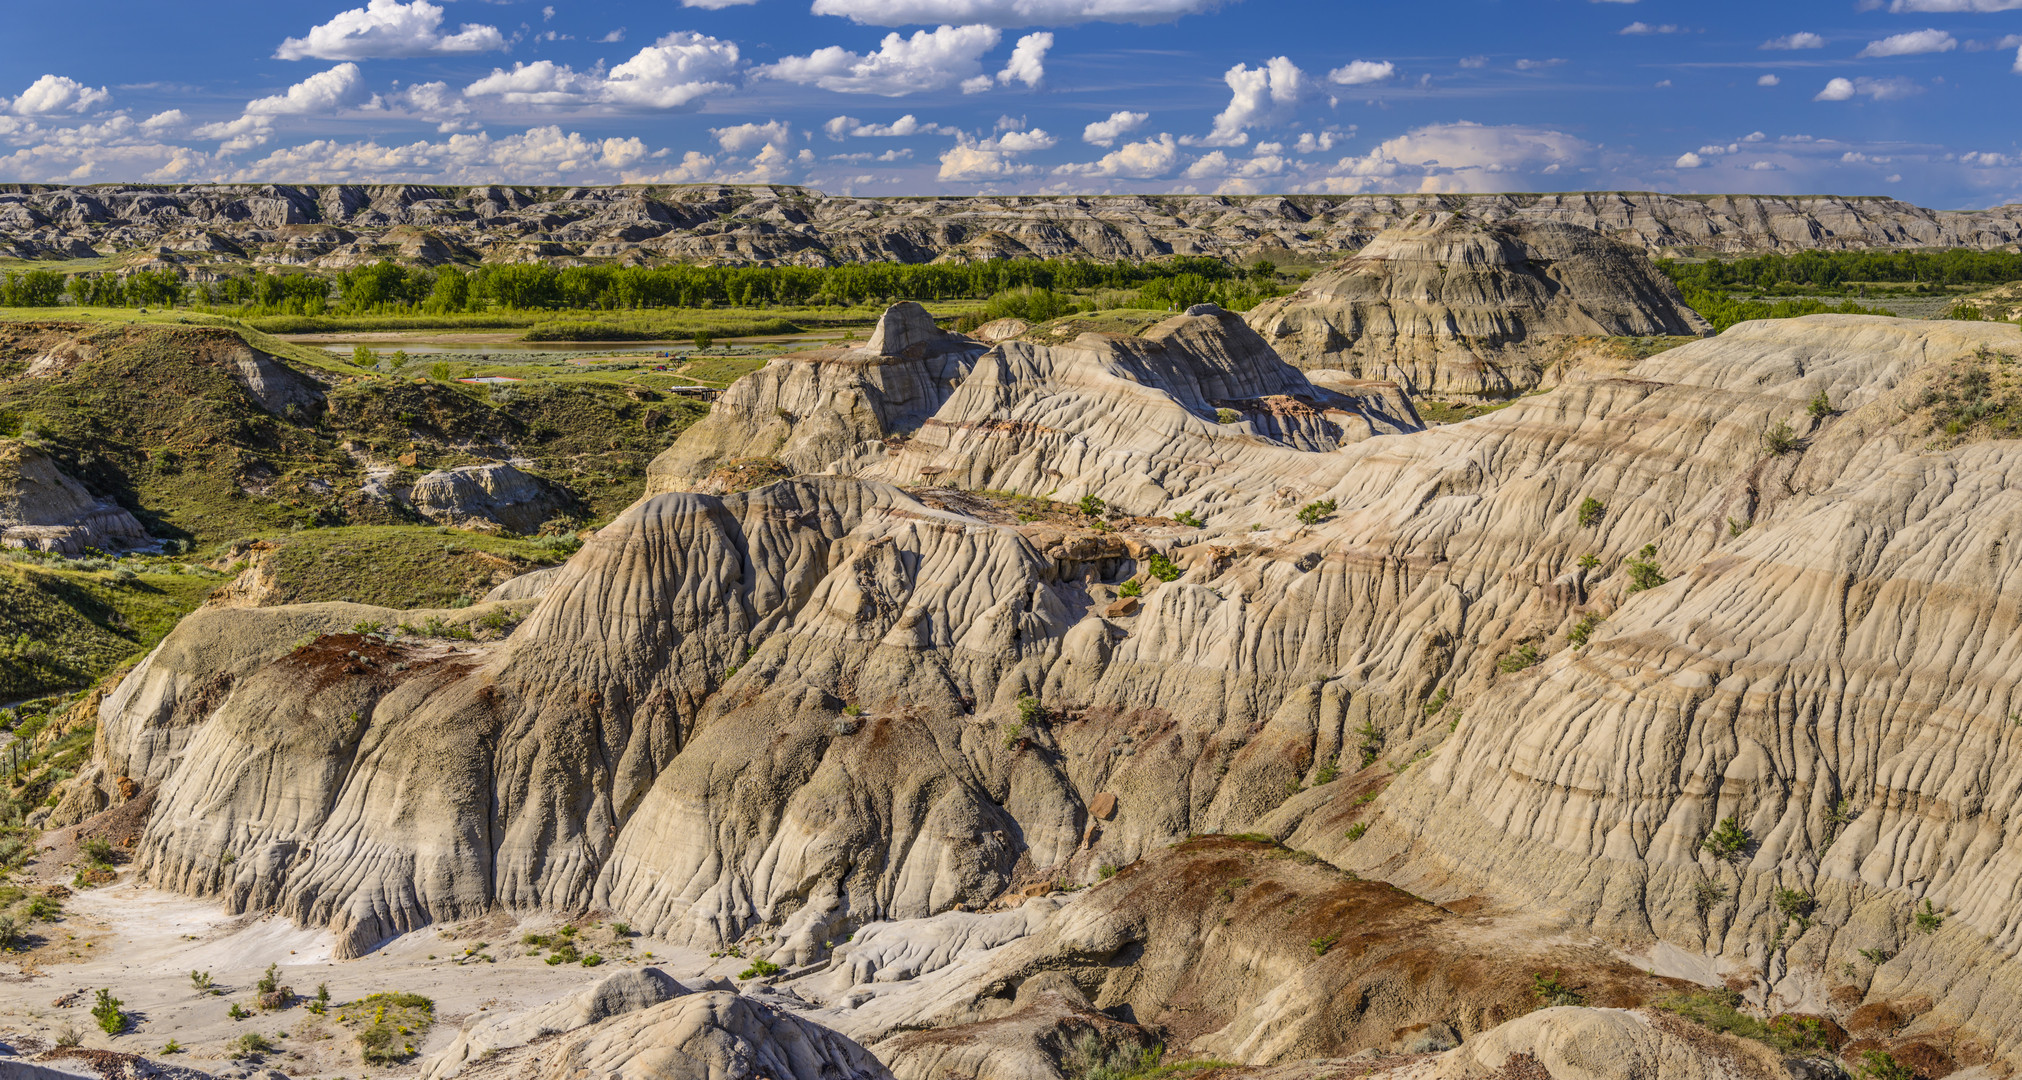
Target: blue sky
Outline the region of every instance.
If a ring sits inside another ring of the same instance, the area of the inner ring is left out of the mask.
[[[837,193],[1369,192],[1624,189],[1706,192],[1888,194],[1942,209],[2022,202],[2022,0],[1158,0],[514,0],[210,0],[203,4],[16,5],[0,62],[0,182],[215,181],[522,183],[768,182],[809,184]]]

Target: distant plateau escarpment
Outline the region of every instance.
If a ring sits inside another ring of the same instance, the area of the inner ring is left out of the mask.
[[[1935,211],[1886,197],[1681,195],[1641,192],[1469,195],[1176,195],[863,198],[783,186],[576,187],[572,188],[243,184],[239,185],[0,185],[0,258],[59,260],[148,252],[177,263],[223,261],[342,268],[386,258],[412,263],[554,260],[811,265],[1048,257],[1140,261],[1175,255],[1329,261],[1420,215],[1462,211],[1480,220],[1581,225],[1655,255],[1942,247],[2013,248],[2022,237],[2022,205],[1974,211]]]

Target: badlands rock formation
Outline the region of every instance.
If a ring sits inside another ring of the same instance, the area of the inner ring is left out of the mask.
[[[505,462],[446,469],[422,475],[407,493],[407,502],[422,519],[436,524],[481,529],[501,528],[523,534],[537,534],[542,524],[568,510],[572,501],[565,492]]]
[[[17,440],[0,439],[0,546],[58,552],[68,555],[82,555],[88,547],[106,551],[120,551],[146,545],[149,541],[142,524],[112,499],[94,496],[75,480],[63,473],[47,455]]]
[[[1311,279],[1294,294],[1264,302],[1247,318],[1282,357],[1305,369],[1336,368],[1360,377],[1396,380],[1414,394],[1505,396],[1538,387],[1564,366],[1579,339],[1600,336],[1697,335],[1708,326],[1684,301],[1675,286],[1635,249],[1579,226],[1514,219],[1490,225],[1462,214],[1432,214],[1382,233],[1353,257]]]
[[[1090,333],[1058,347],[1009,342],[989,350],[966,338],[937,331],[925,310],[910,302],[893,306],[864,348],[784,355],[725,391],[709,414],[656,460],[648,471],[648,492],[720,490],[736,474],[723,468],[741,457],[773,458],[792,473],[841,472],[905,484],[938,483],[973,489],[1005,489],[1071,500],[1092,494],[1144,514],[1186,509],[1191,480],[1251,448],[1284,447],[1322,451],[1382,433],[1417,430],[1421,425],[1409,400],[1394,382],[1335,380],[1324,389],[1278,358],[1240,318],[1207,304],[1161,323],[1136,338]],[[1173,470],[1189,478],[1167,483]]]
[[[1489,195],[979,197],[877,200],[782,186],[546,188],[249,184],[245,185],[93,186],[0,185],[0,254],[26,259],[67,259],[140,250],[188,263],[250,262],[343,267],[385,258],[424,264],[483,259],[618,259],[831,265],[857,262],[1042,257],[1143,260],[1171,254],[1332,259],[1416,215],[1463,210],[1486,221],[1508,218],[1582,225],[1648,251],[1732,254],[1797,250],[1956,246],[2000,248],[2022,241],[2022,208],[1940,213],[1891,199],[1826,196],[1678,196],[1643,192]]]
[[[863,352],[784,359],[749,378],[655,468],[653,489],[555,574],[505,641],[468,643],[353,632],[359,622],[418,618],[345,604],[198,612],[105,699],[91,789],[112,802],[127,778],[156,799],[134,861],[148,882],[330,928],[344,956],[430,923],[508,911],[600,909],[663,938],[762,957],[787,969],[793,1018],[874,1049],[898,1076],[993,1076],[992,1061],[1053,1059],[1073,1039],[1151,1040],[1264,1068],[1376,1049],[1430,1053],[1427,1076],[1487,1076],[1527,1053],[1548,1076],[1594,1075],[1584,1032],[1668,1077],[1774,1075],[1759,1055],[1680,1063],[1679,1036],[1634,1008],[1690,980],[1735,986],[1767,1013],[1898,1017],[1873,1042],[1999,1066],[2022,1055],[2015,821],[2018,609],[2004,598],[2017,572],[2016,326],[1832,316],[1746,325],[1464,423],[1421,430],[1392,385],[1349,399],[1314,386],[1233,315],[1180,315],[1137,337],[980,347],[932,334],[901,306]],[[745,998],[701,993],[627,1013],[570,1035],[574,1064],[641,1076],[627,1061],[699,1029],[774,1025]],[[746,491],[705,491],[740,439],[758,438],[803,476]],[[1600,1012],[1534,1015],[1530,978],[1550,969]],[[1024,513],[989,489],[1109,503],[1109,518]],[[954,1048],[962,1032],[1005,1049],[984,1059]]]

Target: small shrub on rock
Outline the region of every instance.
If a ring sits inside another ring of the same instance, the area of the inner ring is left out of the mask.
[[[1730,816],[1721,820],[1714,830],[1702,843],[1702,848],[1717,859],[1730,859],[1744,852],[1751,845],[1752,837],[1748,830],[1740,826],[1736,817]]]
[[[98,1026],[108,1035],[117,1035],[126,1028],[129,1018],[122,1010],[123,1001],[112,997],[110,990],[102,987],[97,992],[92,1014]]]
[[[1638,557],[1628,560],[1625,565],[1629,573],[1631,583],[1627,591],[1631,594],[1658,587],[1668,582],[1668,578],[1664,576],[1657,561],[1657,550],[1654,544],[1647,544],[1639,553]]]
[[[1584,996],[1574,989],[1563,984],[1560,980],[1560,973],[1556,972],[1549,974],[1539,972],[1534,974],[1534,994],[1544,1007],[1575,1006],[1584,1004]]]
[[[1309,503],[1299,509],[1296,516],[1301,523],[1308,526],[1313,526],[1333,515],[1337,507],[1336,500],[1330,498]]]

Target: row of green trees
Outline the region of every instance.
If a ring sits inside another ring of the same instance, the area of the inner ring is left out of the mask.
[[[1783,319],[1824,313],[1887,315],[1892,313],[1882,308],[1865,307],[1851,300],[1836,304],[1813,297],[1775,300],[1739,299],[1724,291],[1688,286],[1681,290],[1687,304],[1706,318],[1716,332],[1722,332],[1742,322],[1770,319]]]
[[[0,307],[47,307],[59,304],[65,285],[65,277],[61,273],[45,270],[32,270],[24,273],[8,272],[0,275]]]
[[[1254,287],[1255,274],[1210,257],[1183,257],[1147,264],[1069,260],[1008,260],[962,264],[872,264],[835,267],[670,267],[556,266],[538,263],[428,269],[382,261],[326,277],[302,272],[276,273],[250,271],[207,282],[186,282],[169,270],[63,275],[43,270],[5,276],[0,299],[7,306],[53,306],[60,302],[99,307],[167,306],[177,303],[235,309],[245,315],[392,314],[445,314],[508,310],[623,310],[668,308],[842,305],[987,297],[1013,289],[1076,291],[1159,286],[1175,299]]]
[[[1993,284],[2022,279],[2022,255],[2008,252],[1957,248],[1933,251],[1843,252],[1806,251],[1790,255],[1773,254],[1733,260],[1714,259],[1695,263],[1660,261],[1659,268],[1684,288],[1771,291],[1783,285],[1801,285],[1822,291],[1839,289],[1847,283]]]

